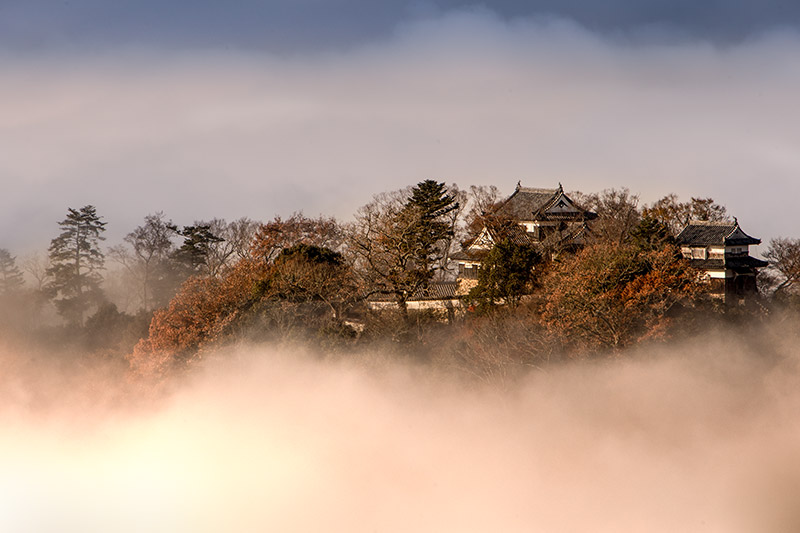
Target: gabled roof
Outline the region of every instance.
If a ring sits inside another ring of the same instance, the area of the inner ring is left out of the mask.
[[[573,219],[577,217],[584,217],[588,219],[595,218],[596,215],[577,207],[571,199],[565,194],[561,185],[556,189],[534,188],[523,187],[518,184],[514,192],[493,211],[493,215],[520,221],[526,221],[550,219]]]
[[[553,233],[544,239],[540,244],[545,248],[554,248],[559,246],[580,244],[585,235],[592,233],[585,221],[583,222],[572,222],[565,224],[566,227],[561,231]]]
[[[527,244],[534,245],[539,241],[522,226],[515,222],[509,223],[503,220],[495,221],[488,219],[484,229],[489,235],[493,243],[506,239],[516,244],[524,245]]]
[[[517,220],[532,220],[532,214],[538,212],[552,201],[559,191],[559,189],[527,188],[518,185],[514,192],[511,196],[501,203],[493,212],[494,215],[506,217]]]
[[[703,246],[716,245],[720,246],[751,245],[761,244],[761,240],[752,237],[743,232],[739,226],[738,221],[732,222],[692,221],[681,231],[676,240],[679,245],[694,246]]]

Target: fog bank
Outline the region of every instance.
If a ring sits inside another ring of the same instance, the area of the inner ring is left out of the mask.
[[[2,380],[0,451],[0,530],[20,532],[71,531],[564,531],[721,531],[791,531],[800,524],[791,496],[800,488],[800,382],[796,355],[790,346],[776,345],[762,351],[719,341],[694,349],[683,346],[673,353],[645,352],[623,360],[558,366],[504,389],[475,385],[441,371],[374,358],[329,362],[308,354],[262,348],[240,349],[208,363],[163,399],[143,405],[133,392],[132,407],[109,402],[103,373],[91,372],[88,379]],[[31,387],[48,387],[52,399],[63,386],[64,402],[52,401],[43,408],[30,405]]]

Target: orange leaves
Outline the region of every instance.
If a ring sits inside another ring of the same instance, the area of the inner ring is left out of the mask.
[[[311,245],[299,244],[289,248],[284,248],[273,262],[253,257],[242,259],[231,269],[216,277],[193,277],[186,281],[166,308],[156,311],[150,325],[148,339],[139,343],[129,359],[134,370],[143,375],[160,376],[177,366],[184,365],[198,357],[204,347],[228,339],[245,330],[256,320],[262,329],[278,328],[281,324],[302,322],[301,327],[319,328],[319,322],[338,320],[343,306],[353,299],[356,291],[350,270],[339,254],[329,249]]]
[[[546,325],[569,343],[591,348],[617,349],[645,339],[662,338],[668,336],[673,326],[677,309],[700,291],[696,275],[671,247],[652,251],[644,251],[628,245],[599,244],[587,248],[575,255],[555,264],[546,279],[543,287],[546,300],[543,307],[542,318]]]
[[[255,236],[251,249],[251,255],[256,259],[268,262],[272,262],[283,249],[300,243],[336,249],[342,242],[341,230],[335,219],[331,218],[321,217],[314,219],[295,213],[289,218],[284,220],[280,217],[261,225]]]
[[[240,313],[250,305],[253,294],[253,287],[257,280],[266,276],[270,267],[263,263],[251,260],[242,260],[222,277],[192,277],[184,283],[167,308],[156,311],[150,324],[149,337],[138,345],[129,359],[133,368],[142,374],[163,373],[173,365],[190,360],[200,347],[219,338]]]

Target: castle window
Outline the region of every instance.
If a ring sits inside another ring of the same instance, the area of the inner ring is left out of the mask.
[[[691,250],[691,255],[692,259],[707,259],[707,249],[704,247],[693,247]]]

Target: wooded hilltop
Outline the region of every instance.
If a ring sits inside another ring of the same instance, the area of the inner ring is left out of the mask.
[[[717,325],[746,336],[752,325],[778,320],[799,324],[800,239],[780,238],[769,241],[762,260],[749,256],[748,246],[761,241],[744,233],[737,220],[710,197],[682,201],[673,194],[645,206],[628,189],[610,189],[594,194],[519,187],[507,198],[494,186],[473,186],[466,190],[429,179],[401,190],[377,194],[347,222],[298,213],[265,221],[212,219],[179,226],[161,212],[150,214],[117,245],[103,247],[105,223],[96,206],[69,207],[46,253],[19,258],[0,247],[0,333],[6,342],[111,361],[127,369],[131,376],[157,380],[190,369],[215,349],[239,343],[302,343],[329,357],[357,357],[374,352],[452,368],[483,380],[501,379],[562,361],[621,356],[626,348],[697,337]]]

